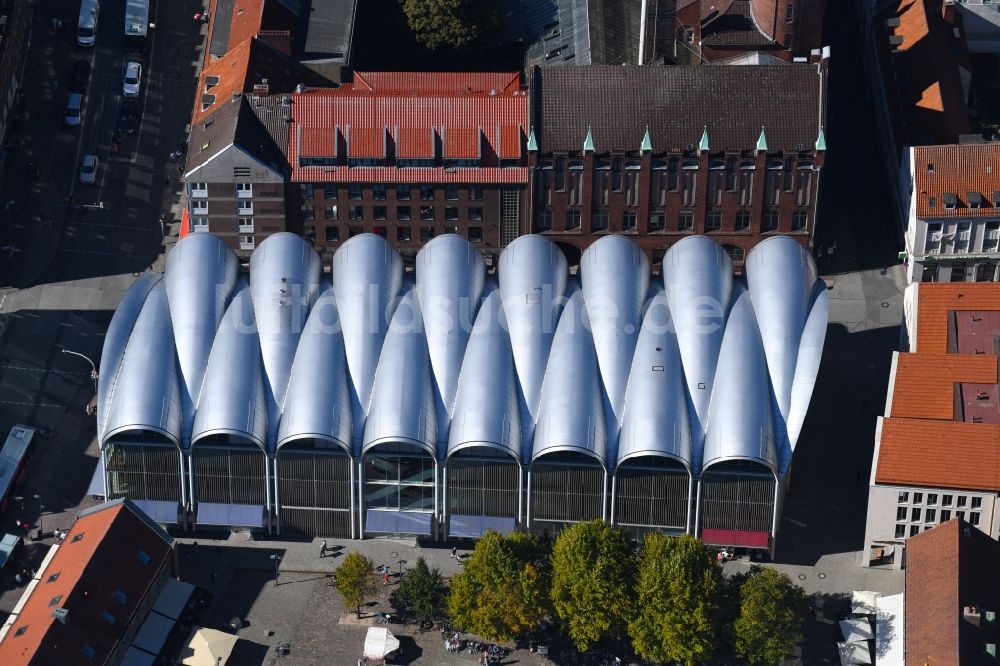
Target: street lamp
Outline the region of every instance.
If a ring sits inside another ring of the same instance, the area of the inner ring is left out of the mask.
[[[91,371],[90,376],[94,383],[94,389],[97,391],[99,374],[95,364],[89,357],[81,353],[64,348],[60,348],[60,352],[69,354],[80,357],[87,361],[91,367]]]
[[[279,555],[275,554],[271,554],[269,558],[275,562],[275,571],[274,586],[278,586],[279,564],[283,558]]]

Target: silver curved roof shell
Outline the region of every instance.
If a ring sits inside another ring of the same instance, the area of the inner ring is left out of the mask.
[[[512,351],[498,286],[492,280],[485,288],[482,303],[466,348],[457,388],[454,413],[449,433],[448,456],[466,448],[482,446],[506,452],[520,462],[522,453],[520,413],[517,380]]]
[[[181,405],[179,395],[177,369],[172,332],[169,323],[169,311],[164,284],[161,279],[151,289],[133,326],[121,362],[121,368],[114,380],[104,424],[102,445],[117,434],[137,430],[155,431],[179,446],[182,440]]]
[[[274,443],[298,341],[317,293],[322,269],[319,257],[306,241],[295,233],[277,233],[265,239],[250,257],[250,287],[262,359],[268,408],[269,444]]]
[[[220,325],[210,354],[194,422],[191,445],[196,446],[199,439],[214,435],[228,435],[245,439],[267,451],[267,409],[263,373],[251,292],[245,280],[241,280]]]
[[[481,254],[465,239],[455,234],[447,234],[433,239],[418,252],[416,259],[416,285],[436,391],[434,395],[438,422],[438,437],[445,441],[455,405],[455,399],[465,351],[479,306],[486,274],[485,264]]]
[[[437,457],[436,414],[434,404],[430,362],[415,287],[410,283],[404,286],[403,292],[386,335],[374,382],[370,407],[365,424],[362,454],[375,446],[385,443],[406,443],[422,448],[431,456]]]
[[[788,415],[785,421],[790,449],[794,450],[808,410],[821,362],[829,313],[829,299],[826,284],[822,281],[817,281],[808,315],[802,332],[791,392],[791,403]],[[779,471],[783,474],[790,464],[791,451],[787,451],[787,457],[779,456]]]
[[[144,305],[151,291],[161,281],[161,275],[154,273],[144,273],[137,278],[125,292],[116,309],[106,332],[100,361],[97,403],[97,420],[98,440],[103,446],[104,440],[105,424],[109,414],[109,401],[123,364],[125,353],[130,337]]]
[[[717,462],[741,460],[763,464],[776,474],[778,465],[772,409],[772,397],[768,379],[766,358],[750,296],[741,283],[734,288],[733,301],[720,350],[717,375],[724,380],[717,383],[711,399],[703,455],[700,465],[701,473]]]
[[[185,441],[189,441],[198,397],[215,334],[238,278],[240,269],[239,261],[231,249],[216,235],[204,233],[194,233],[180,239],[166,257],[164,278],[180,373],[179,387],[182,409]]]
[[[299,341],[289,380],[284,409],[281,416],[276,445],[277,450],[300,439],[310,439],[344,449],[350,455],[352,451],[352,414],[347,382],[347,369],[339,314],[330,281],[323,279],[318,296],[307,320]]]
[[[403,263],[398,253],[380,236],[373,234],[362,234],[349,239],[334,254],[332,265],[332,282],[342,325],[348,372],[348,384],[351,398],[355,453],[359,453],[374,380],[384,339],[396,304],[403,277]]]
[[[594,458],[606,468],[610,465],[607,456],[607,439],[597,357],[589,327],[583,293],[574,283],[567,290],[567,301],[554,336],[544,379],[533,442],[532,462],[547,454],[565,452],[583,454]]]
[[[665,255],[662,264],[663,282],[675,328],[691,405],[690,421],[695,444],[693,463],[697,469],[700,458],[698,445],[705,433],[709,406],[715,380],[728,307],[731,299],[733,287],[731,260],[723,248],[709,238],[702,236],[689,236],[676,243]]]
[[[505,248],[499,259],[499,282],[504,312],[507,321],[520,389],[524,451],[521,459],[531,459],[531,451],[526,448],[533,440],[533,432],[538,413],[543,381],[553,338],[557,327],[568,276],[568,264],[561,250],[546,238],[536,235],[525,235],[517,238]]]
[[[650,266],[645,254],[635,243],[623,236],[612,235],[600,238],[583,253],[580,263],[580,275],[602,380],[609,408],[606,420],[609,443],[617,442],[625,404],[625,397],[633,357],[642,321],[643,308],[650,286]]]
[[[790,411],[793,395],[792,391],[802,334],[813,298],[817,280],[816,268],[812,259],[800,243],[789,237],[771,237],[758,244],[748,254],[744,270],[751,298],[759,325],[774,394],[779,411],[782,429]]]
[[[630,459],[646,456],[662,456],[678,461],[691,473],[692,447],[687,398],[679,349],[671,321],[668,302],[664,291],[658,291],[646,309],[631,366],[617,453],[618,466]]]

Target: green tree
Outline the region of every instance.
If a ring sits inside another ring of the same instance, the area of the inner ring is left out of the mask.
[[[639,610],[629,623],[629,631],[635,651],[644,658],[653,661],[675,661],[690,665],[709,658],[717,641],[716,623],[721,589],[721,570],[710,549],[692,536],[671,537],[651,532],[646,537],[640,550],[636,586],[636,605]]]
[[[461,47],[468,45],[490,31],[496,29],[499,24],[498,16],[492,0],[402,0],[403,9],[410,27],[418,41],[428,48],[435,49],[442,46]]]
[[[431,624],[440,614],[447,589],[439,570],[430,568],[423,557],[419,557],[414,567],[406,572],[392,596],[393,605],[402,612],[414,614],[422,624]]]
[[[634,565],[634,553],[629,539],[625,533],[600,521],[574,524],[560,533],[554,544],[552,556],[552,583],[550,595],[555,612],[565,625],[569,635],[579,650],[584,651],[604,637],[617,638],[622,635],[633,609],[632,588]]]
[[[377,590],[373,563],[368,558],[357,552],[350,552],[344,559],[341,565],[334,570],[336,588],[344,600],[345,606],[354,607],[359,618],[361,614],[360,606],[368,598],[374,595]]]
[[[547,586],[544,552],[536,537],[521,533],[504,536],[490,530],[478,542],[463,571],[452,578],[447,604],[448,615],[457,626],[490,640],[499,641],[510,640],[536,627],[547,612],[547,600],[544,593]]]
[[[739,589],[740,608],[733,629],[736,653],[752,664],[774,664],[793,655],[794,650],[803,637],[803,627],[808,611],[806,596],[802,589],[793,583],[788,576],[770,568],[753,567]]]

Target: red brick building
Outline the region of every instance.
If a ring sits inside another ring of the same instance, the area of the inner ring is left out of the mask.
[[[602,234],[621,233],[632,235],[657,263],[670,246],[685,235],[708,234],[726,247],[739,268],[747,251],[768,234],[789,234],[808,247],[814,230],[821,170],[825,155],[826,61],[810,64],[746,67],[570,67],[535,69],[532,78],[532,133],[528,143],[532,215],[521,231],[546,234],[562,245],[571,260]]]
[[[525,209],[527,174],[526,152],[528,100],[517,73],[357,73],[352,82],[332,88],[310,90],[292,95],[287,155],[293,183],[298,183],[298,201],[303,235],[321,248],[334,247],[351,236],[366,232],[380,234],[405,253],[416,250],[437,235],[454,232],[477,244],[488,255],[495,254],[517,236]]]

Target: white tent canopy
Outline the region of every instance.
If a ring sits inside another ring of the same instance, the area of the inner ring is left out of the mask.
[[[904,646],[905,618],[904,595],[900,593],[892,596],[882,596],[877,599],[877,608],[875,630],[876,637],[875,650],[879,666],[904,666]]]
[[[874,638],[870,623],[867,618],[861,618],[859,619],[853,619],[841,620],[839,624],[844,637],[845,642],[853,643],[866,641]]]
[[[840,663],[844,665],[868,665],[873,664],[869,647],[866,643],[854,643],[838,642],[838,648],[840,655]]]
[[[180,655],[181,663],[190,666],[218,666],[226,664],[238,640],[238,636],[208,628],[194,627]]]
[[[868,615],[876,613],[876,601],[880,593],[872,591],[854,591],[852,595],[851,613],[855,615]]]
[[[374,659],[381,660],[399,648],[399,642],[386,628],[378,627],[370,627],[367,633],[364,646],[364,656],[369,659]]]

